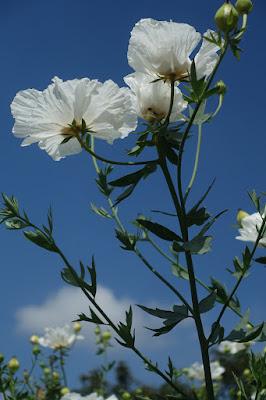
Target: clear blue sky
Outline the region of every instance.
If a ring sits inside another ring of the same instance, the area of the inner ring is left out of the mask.
[[[201,32],[214,27],[213,15],[222,2],[218,0],[189,1],[157,0],[131,1],[48,0],[44,1],[15,0],[0,4],[1,70],[0,78],[1,96],[0,115],[1,125],[0,190],[9,194],[15,194],[36,222],[43,222],[49,205],[54,209],[56,233],[59,242],[74,263],[80,258],[89,260],[93,253],[96,257],[100,281],[118,296],[128,296],[143,304],[147,302],[170,303],[172,298],[163,287],[144,270],[137,259],[120,249],[114,237],[112,223],[99,218],[91,212],[88,205],[91,201],[104,205],[104,199],[99,195],[94,183],[94,170],[91,162],[86,154],[70,157],[57,163],[35,146],[21,149],[19,141],[10,134],[13,123],[9,105],[18,90],[30,88],[44,89],[55,75],[65,79],[88,77],[103,80],[110,78],[122,85],[122,77],[130,72],[126,55],[130,31],[138,20],[145,17],[189,23]],[[261,0],[257,0],[250,19],[248,32],[242,43],[243,52],[240,63],[230,55],[225,59],[218,78],[223,79],[228,86],[224,107],[214,122],[205,128],[200,163],[200,170],[192,196],[196,199],[205,189],[211,180],[216,177],[216,185],[206,203],[210,211],[214,213],[228,207],[230,211],[216,225],[213,231],[215,238],[212,253],[198,259],[197,271],[200,276],[207,280],[210,274],[221,278],[230,286],[234,282],[224,268],[229,267],[233,256],[240,253],[243,244],[234,239],[236,233],[232,226],[235,222],[236,210],[240,207],[252,212],[252,207],[246,194],[248,190],[266,191],[265,166],[265,126],[266,122],[265,103],[265,18],[266,4]],[[24,362],[28,361],[27,336],[17,330],[16,313],[21,306],[42,304],[47,298],[64,286],[59,273],[61,264],[56,257],[26,242],[20,233],[13,233],[0,229],[1,249],[0,256],[1,274],[0,287],[1,345],[0,350],[10,356],[16,353]],[[138,212],[149,214],[149,209],[161,208],[171,210],[171,203],[160,174],[147,181],[120,210],[125,221],[132,221]],[[254,321],[265,320],[265,269],[256,264],[250,277],[239,292],[245,309],[250,304]],[[183,366],[200,358],[196,343],[191,339],[189,328],[184,336],[182,329],[176,331],[177,350],[172,351],[176,365]],[[99,144],[100,152],[117,159],[124,157],[124,150],[131,147],[134,139],[130,138],[112,145]],[[72,360],[79,364],[72,373],[74,382],[79,372],[96,366],[95,356],[77,350]],[[191,139],[186,156],[187,171],[190,171],[195,141]],[[168,266],[157,257],[147,254],[171,280]],[[130,356],[129,361],[136,371],[140,371],[140,363]],[[168,349],[156,351],[160,360],[166,360]],[[185,336],[189,350],[182,345]],[[127,358],[129,354],[123,353],[120,357]],[[135,372],[141,378],[142,372]]]

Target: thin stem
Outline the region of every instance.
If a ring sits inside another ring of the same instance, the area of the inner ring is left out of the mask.
[[[101,156],[95,153],[87,144],[83,142],[79,135],[74,136],[76,137],[80,144],[83,149],[84,149],[91,155],[95,158],[101,161],[105,162],[109,164],[118,165],[130,166],[141,165],[145,165],[158,162],[158,160],[152,160],[136,162],[122,162],[108,159]]]
[[[170,99],[169,110],[166,118],[164,123],[162,124],[167,127],[169,123],[172,110],[174,101],[175,84],[175,80],[171,80],[171,92]]]
[[[189,183],[185,194],[184,198],[185,202],[187,198],[195,180],[197,172],[199,160],[200,151],[202,139],[202,124],[199,124],[198,127],[198,139],[196,153],[195,159],[194,166],[191,178]]]
[[[239,34],[235,36],[235,39],[240,40],[245,32],[247,28],[248,15],[247,14],[243,14],[242,25],[240,31],[240,33]]]
[[[64,366],[64,354],[62,349],[61,348],[59,353],[60,355],[59,359],[60,363],[60,366],[63,378],[64,386],[67,387],[67,378]]]
[[[178,183],[178,191],[179,193],[183,193],[182,186],[182,161],[185,143],[198,111],[204,99],[205,94],[206,92],[209,88],[214,78],[219,66],[225,55],[226,51],[228,47],[228,39],[226,39],[225,42],[224,46],[222,50],[219,58],[216,64],[201,96],[197,104],[189,121],[181,141],[179,152],[178,163],[177,167]],[[182,205],[182,199],[180,199],[181,203]],[[181,206],[184,207],[184,204]]]
[[[224,94],[220,94],[219,96],[219,100],[218,105],[215,111],[211,114],[211,118],[217,117],[216,116],[219,112],[223,104],[224,96]]]
[[[79,278],[74,271],[71,265],[65,256],[60,249],[56,245],[58,255],[61,257],[65,264],[68,268],[73,278],[91,303],[105,320],[107,323],[116,333],[122,340],[124,340],[120,333],[118,328],[112,321],[109,317],[98,304],[92,296],[87,291],[81,284]],[[167,375],[166,375],[153,363],[149,360],[141,353],[139,349],[136,348],[135,344],[129,344],[129,348],[137,354],[145,363],[151,370],[155,372],[174,389],[181,394],[185,396],[185,393],[170,380]]]
[[[239,287],[246,273],[246,272],[250,266],[253,257],[259,244],[260,239],[263,237],[263,233],[266,225],[266,215],[264,219],[263,217],[263,221],[258,233],[258,235],[252,251],[250,255],[249,263],[243,269],[242,273],[238,279],[229,296],[228,297],[221,310],[216,321],[215,322],[215,326],[218,326],[226,310],[232,299]],[[210,341],[211,333],[207,341],[209,342]]]

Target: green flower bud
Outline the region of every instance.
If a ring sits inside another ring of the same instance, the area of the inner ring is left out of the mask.
[[[99,326],[96,326],[95,330],[94,331],[95,335],[99,335],[101,332],[101,330]]]
[[[58,380],[59,382],[60,376],[58,372],[57,372],[53,372],[52,374],[53,380],[57,382]]]
[[[108,331],[104,331],[102,334],[102,338],[105,342],[106,341],[110,340],[112,336],[111,334],[112,333]]]
[[[253,7],[253,4],[251,0],[237,0],[235,6],[235,7],[239,14],[248,14],[252,11]]]
[[[12,357],[8,363],[7,366],[10,370],[13,373],[17,371],[19,369],[20,365],[19,361],[14,357]]]
[[[4,356],[1,352],[0,354],[0,362],[1,364],[4,360]]]
[[[39,354],[40,354],[41,351],[38,345],[34,345],[32,349],[32,353],[37,356]]]
[[[25,382],[28,382],[30,375],[28,371],[26,370],[24,370],[23,375]]]
[[[80,322],[76,322],[73,324],[73,328],[75,332],[76,333],[80,332],[81,328],[82,330],[82,324],[81,326]]]
[[[240,209],[239,208],[237,215],[237,221],[240,227],[241,225],[242,227],[242,220],[248,216],[250,215],[246,212]]]
[[[37,335],[32,335],[30,338],[31,345],[32,343],[34,345],[39,344],[39,337]]]
[[[227,89],[226,85],[225,84],[221,79],[220,82],[219,80],[216,84],[217,92],[219,94],[225,94]]]
[[[135,390],[135,394],[137,395],[141,395],[143,392],[142,388],[138,388]]]
[[[235,28],[236,28],[238,21],[238,13],[234,6],[229,2],[230,3],[224,3],[218,10],[215,15],[215,19],[217,27],[222,31],[227,33],[231,31]]]
[[[128,392],[124,392],[121,397],[122,399],[123,400],[130,400],[131,398],[131,394]]]
[[[44,376],[45,375],[47,375],[45,376],[50,375],[51,371],[51,369],[47,367],[43,369]]]
[[[63,387],[60,392],[61,395],[63,396],[69,393],[70,393],[70,391],[67,387]]]

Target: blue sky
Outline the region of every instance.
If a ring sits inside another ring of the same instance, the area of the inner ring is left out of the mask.
[[[36,223],[45,221],[46,211],[51,203],[54,211],[56,238],[74,264],[81,258],[88,261],[95,254],[100,284],[112,298],[114,306],[127,304],[128,299],[136,303],[160,305],[172,304],[173,298],[143,267],[133,255],[122,251],[114,238],[112,222],[99,218],[90,211],[89,202],[105,206],[104,201],[95,187],[95,173],[90,159],[85,153],[56,163],[36,146],[21,149],[19,141],[11,135],[13,122],[9,105],[18,90],[30,88],[44,89],[55,75],[65,79],[88,77],[103,81],[110,78],[123,86],[123,76],[131,72],[126,55],[130,31],[138,20],[145,17],[189,23],[201,32],[214,27],[213,16],[221,1],[191,0],[184,2],[151,0],[126,2],[72,0],[22,1],[15,0],[1,5],[0,24],[1,71],[0,78],[1,96],[0,115],[1,119],[0,158],[1,191],[15,195]],[[224,268],[230,267],[233,256],[241,252],[242,244],[234,239],[236,233],[233,227],[238,207],[253,211],[246,191],[255,188],[258,192],[266,190],[265,170],[265,51],[265,16],[266,6],[263,1],[257,0],[249,24],[249,30],[242,43],[243,52],[240,63],[228,54],[216,79],[223,79],[228,86],[224,107],[213,123],[204,129],[200,168],[192,198],[197,199],[215,176],[216,184],[205,204],[213,214],[227,207],[230,211],[218,222],[213,230],[215,238],[213,250],[209,255],[196,259],[196,269],[199,276],[208,281],[209,274],[220,278],[230,287],[234,282]],[[64,291],[65,286],[60,277],[61,260],[25,241],[20,233],[9,232],[0,229],[1,249],[0,257],[1,273],[0,287],[1,343],[0,351],[10,356],[16,354],[25,365],[29,360],[28,332],[22,329],[22,322],[17,316],[20,309],[30,306],[38,307],[35,315],[40,315],[48,301]],[[143,342],[149,354],[153,352],[163,364],[169,351],[178,366],[184,366],[200,358],[192,326],[186,325],[175,332],[169,342],[155,338],[153,346]],[[146,182],[121,209],[122,220],[131,222],[139,211],[151,216],[148,210],[158,208],[171,210],[170,199],[161,176],[157,174]],[[251,275],[244,283],[239,294],[245,310],[250,305],[255,322],[265,319],[265,269],[256,264]],[[69,370],[73,384],[77,381],[78,374],[97,365],[92,346],[80,346],[75,349]],[[130,138],[111,146],[100,142],[98,148],[101,153],[117,159],[123,159],[126,149],[132,147],[134,138]],[[129,360],[138,377],[143,377],[140,363],[126,351],[116,350],[115,357]],[[147,255],[169,279],[174,280],[167,264],[147,248]],[[192,137],[186,153],[185,177],[191,172],[195,141]],[[235,319],[229,315],[226,319],[230,327]],[[177,282],[186,294],[187,289],[183,282]]]

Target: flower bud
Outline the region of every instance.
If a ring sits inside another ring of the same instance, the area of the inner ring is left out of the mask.
[[[61,395],[63,396],[69,393],[70,393],[70,391],[67,387],[63,387],[60,392]]]
[[[32,352],[36,357],[39,353],[40,354],[41,351],[38,345],[34,345],[32,349]]]
[[[105,342],[106,341],[110,340],[112,336],[111,334],[112,333],[108,331],[104,331],[102,334],[102,338]]]
[[[251,0],[237,0],[235,6],[235,7],[239,14],[248,14],[252,11],[253,7],[253,4]]]
[[[94,331],[95,335],[99,335],[101,332],[101,330],[99,326],[96,326],[95,330]]]
[[[221,79],[220,82],[219,80],[216,84],[217,92],[218,94],[222,94],[221,95],[226,93],[227,88],[225,84]]]
[[[20,365],[19,361],[14,357],[12,358],[11,358],[7,365],[7,366],[10,370],[10,371],[14,373],[19,369]]]
[[[231,31],[235,28],[236,28],[238,21],[238,13],[234,6],[229,2],[230,3],[224,3],[218,10],[215,15],[215,19],[217,27],[222,31],[227,33]]]
[[[241,225],[242,227],[242,220],[248,216],[250,215],[246,212],[240,209],[239,208],[237,215],[237,221],[240,227]]]
[[[73,325],[74,332],[76,333],[80,332],[81,328],[82,330],[82,324],[81,326],[80,322],[75,322]]]
[[[247,368],[245,370],[244,368],[243,374],[245,377],[249,377],[251,375],[251,371]]]
[[[128,392],[124,392],[121,397],[122,399],[123,400],[130,400],[131,398],[131,394]]]
[[[4,356],[1,352],[0,354],[0,362],[1,364],[4,360]]]
[[[59,382],[60,377],[59,373],[54,371],[52,374],[53,380],[57,382],[58,380]]]
[[[28,371],[26,370],[24,370],[23,375],[25,382],[28,382],[30,375]]]
[[[45,374],[46,376],[50,374],[51,373],[51,369],[47,367],[43,369],[44,376]]]
[[[32,335],[30,338],[31,345],[32,343],[34,345],[39,344],[39,337],[37,335]]]

